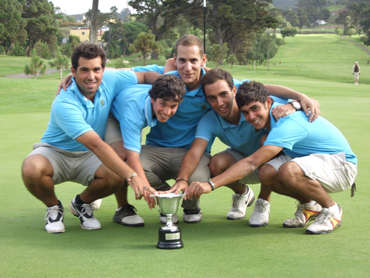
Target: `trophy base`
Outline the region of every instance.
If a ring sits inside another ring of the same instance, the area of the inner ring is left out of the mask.
[[[178,226],[176,229],[167,230],[167,229],[160,228],[159,231],[159,240],[157,244],[157,248],[162,249],[179,249],[184,247],[183,243],[181,239],[181,230]]]

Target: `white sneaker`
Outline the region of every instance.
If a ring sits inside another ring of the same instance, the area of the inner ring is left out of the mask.
[[[255,204],[254,210],[249,219],[249,226],[254,227],[260,227],[268,225],[269,221],[270,205],[268,201],[262,199],[258,199]]]
[[[295,218],[288,219],[283,222],[283,226],[286,228],[294,228],[305,227],[309,221],[310,221],[314,219],[318,216],[322,209],[321,205],[317,203],[314,205],[303,204],[303,206],[300,202],[297,206],[297,209],[295,213]]]
[[[62,233],[65,231],[65,227],[63,222],[64,216],[64,211],[63,207],[61,203],[59,203],[60,205],[61,206],[57,205],[50,207],[47,208],[47,212],[44,218],[47,222],[45,226],[45,230],[49,233]]]
[[[202,218],[202,213],[200,209],[201,208],[196,208],[198,209],[190,210],[184,209],[183,219],[185,223],[197,223],[201,222]]]
[[[342,223],[342,210],[339,206],[339,213],[335,213],[330,210],[331,209],[326,208],[322,208],[322,210],[320,213],[311,225],[306,229],[306,233],[309,234],[324,234],[331,233],[336,227],[340,227]]]
[[[80,219],[81,225],[82,228],[88,230],[94,230],[101,229],[101,225],[99,221],[93,216],[93,211],[91,207],[91,204],[83,203],[85,204],[80,205],[75,202],[75,197],[71,202],[69,206],[69,209],[73,215],[74,215]]]
[[[98,199],[94,201],[90,204],[92,209],[93,210],[98,210],[100,208],[102,201],[102,199]]]
[[[160,219],[160,223],[162,224],[166,224],[167,222],[167,216],[160,213],[159,217]],[[177,214],[173,214],[175,215],[172,215],[172,222],[173,224],[177,224],[179,221]]]
[[[246,193],[242,194],[235,193],[232,197],[232,207],[228,213],[227,215],[227,219],[231,220],[235,220],[244,219],[245,217],[247,207],[251,206],[253,203],[255,199],[254,193],[250,187],[248,187],[248,191]]]

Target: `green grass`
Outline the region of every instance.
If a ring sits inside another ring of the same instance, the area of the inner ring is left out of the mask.
[[[332,5],[326,8],[327,9],[332,13],[332,12],[336,12],[337,11],[345,8],[347,6],[345,5]]]
[[[359,159],[357,182],[358,190],[353,199],[348,191],[331,195],[343,208],[343,225],[331,234],[317,236],[305,235],[303,229],[282,229],[282,221],[293,216],[295,209],[295,201],[276,194],[272,195],[270,222],[268,226],[261,228],[249,228],[247,221],[253,209],[248,208],[246,219],[238,221],[226,221],[226,214],[230,208],[232,192],[224,187],[200,198],[204,221],[195,225],[184,225],[180,212],[180,225],[185,248],[178,250],[160,250],[155,248],[159,224],[157,210],[149,211],[144,201],[133,201],[133,193],[130,189],[130,201],[137,209],[146,222],[144,228],[132,228],[120,226],[111,221],[116,202],[111,196],[103,200],[102,207],[95,213],[103,228],[98,231],[86,231],[81,229],[78,220],[67,211],[65,219],[66,232],[57,236],[45,233],[43,216],[46,211],[44,205],[35,199],[24,187],[20,174],[21,163],[32,149],[32,144],[39,141],[48,122],[50,105],[54,97],[58,79],[38,80],[1,78],[0,131],[0,172],[1,180],[0,209],[1,213],[0,238],[0,277],[151,277],[155,276],[172,277],[368,277],[370,248],[369,233],[370,226],[367,213],[370,190],[368,186],[370,161],[370,132],[368,126],[370,99],[370,81],[364,82],[366,74],[361,74],[360,85],[354,87],[351,73],[348,69],[356,59],[350,42],[345,43],[330,36],[326,39],[321,36],[299,37],[287,40],[276,61],[282,60],[282,65],[268,71],[265,66],[258,66],[257,71],[239,66],[225,66],[237,79],[247,78],[265,83],[284,85],[305,93],[320,101],[323,116],[335,124],[345,135]],[[82,186],[70,182],[55,186],[57,194],[66,208],[73,196],[83,190]],[[338,57],[314,45],[319,39],[326,48],[329,44],[333,53],[348,53]],[[225,146],[217,140],[212,149],[213,153],[223,150]],[[259,193],[259,185],[252,185],[255,194]],[[370,67],[362,63],[362,72]],[[302,64],[301,69],[296,68],[297,64]],[[206,63],[212,67],[214,63]]]

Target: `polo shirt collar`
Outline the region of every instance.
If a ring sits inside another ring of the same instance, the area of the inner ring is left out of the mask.
[[[151,98],[149,95],[146,97],[145,104],[145,116],[147,123],[147,124],[149,127],[153,127],[156,126],[158,120],[155,118],[153,118],[153,114],[151,102]]]
[[[221,127],[224,129],[231,128],[235,127],[235,125],[231,123],[230,123],[227,121],[216,112],[213,110],[214,114],[215,112],[217,116],[218,117],[221,124]],[[245,117],[241,114],[240,119],[238,125],[238,126],[242,124],[243,122],[247,122],[246,121]]]
[[[75,94],[76,98],[78,99],[80,103],[84,105],[88,108],[92,108],[95,106],[93,102],[86,98],[80,91],[75,80],[73,76],[72,81],[73,81],[70,87],[71,87],[71,91]],[[101,95],[101,86],[99,86],[99,87],[96,93],[95,92],[94,100],[94,102],[96,98]]]

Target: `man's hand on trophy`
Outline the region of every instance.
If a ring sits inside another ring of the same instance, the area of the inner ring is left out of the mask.
[[[199,197],[203,194],[205,194],[209,193],[213,190],[208,182],[192,182],[189,187],[186,191],[186,195],[185,195],[184,199],[189,199],[189,200],[201,198]]]

